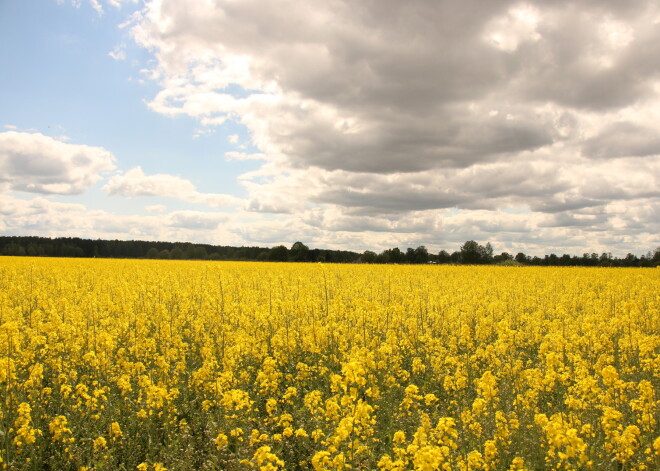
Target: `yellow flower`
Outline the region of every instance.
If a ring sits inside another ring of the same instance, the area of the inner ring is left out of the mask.
[[[219,433],[215,439],[215,443],[218,450],[222,449],[224,447],[228,444],[228,436],[223,433]]]
[[[519,457],[514,457],[512,461],[511,465],[509,469],[511,471],[520,470],[524,470],[525,468],[524,469],[525,462],[523,458]]]
[[[256,450],[253,456],[254,461],[258,467],[259,470],[268,471],[274,471],[284,466],[285,462],[280,459],[273,453],[270,451],[272,450],[270,446],[262,446]]]
[[[445,446],[440,447],[438,446],[428,445],[421,448],[415,452],[413,460],[415,470],[424,471],[434,471],[441,468],[442,463],[446,461],[449,455],[449,448]]]
[[[488,440],[485,442],[484,451],[484,455],[486,462],[490,462],[494,461],[498,453],[497,447],[495,441],[493,440]]]
[[[498,392],[497,383],[497,379],[490,370],[483,373],[481,378],[476,381],[477,385],[477,392],[483,397],[486,402],[490,402],[494,399]]]
[[[269,415],[272,415],[277,407],[277,400],[273,398],[269,398],[266,402],[266,410]]]
[[[31,406],[27,403],[23,402],[17,407],[18,417],[14,420],[14,425],[16,428],[16,435],[13,440],[14,444],[19,448],[25,444],[30,445],[35,443],[37,436],[42,434],[41,430],[32,427]]]
[[[107,449],[107,442],[105,438],[103,437],[97,437],[93,442],[93,447],[95,452],[102,451]]]
[[[424,396],[425,405],[430,406],[435,403],[438,402],[438,399],[436,395],[432,393],[429,393]]]
[[[110,426],[110,436],[113,438],[118,438],[123,436],[123,433],[120,426],[117,422],[112,422]]]
[[[67,434],[71,434],[71,430],[67,426],[67,420],[65,416],[59,415],[51,420],[49,424],[49,430],[52,435],[52,440],[55,441],[61,440],[64,441],[64,439]]]
[[[147,447],[138,470],[154,470],[152,460],[172,456],[182,444],[203,462],[242,469],[313,468],[336,471],[369,467],[398,471],[413,469],[454,469],[460,471],[615,468],[654,470],[659,456],[657,378],[660,374],[658,270],[530,267],[294,264],[95,259],[3,258],[0,262],[0,388],[10,400],[0,410],[7,450],[0,468],[76,468],[81,464],[100,468],[117,465],[122,453],[138,445]],[[104,255],[112,255],[116,244],[93,242]],[[194,438],[214,433],[213,445]]]
[[[312,459],[312,465],[315,471],[324,471],[330,469],[327,467],[331,464],[330,453],[327,451],[319,451],[315,453]]]

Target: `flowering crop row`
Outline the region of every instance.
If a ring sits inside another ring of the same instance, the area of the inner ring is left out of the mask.
[[[278,469],[371,470],[660,469],[660,270],[652,269],[538,268],[287,264],[6,258],[0,259],[0,464],[5,469],[273,470]]]

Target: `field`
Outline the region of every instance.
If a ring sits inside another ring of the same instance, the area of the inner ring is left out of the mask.
[[[54,259],[2,257],[0,263],[0,465],[6,469],[209,470],[341,469],[428,470],[592,469],[597,470],[660,469],[660,269],[623,269],[341,265]]]

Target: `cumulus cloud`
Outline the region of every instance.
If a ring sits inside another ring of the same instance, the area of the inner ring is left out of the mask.
[[[417,243],[447,247],[469,238],[492,241],[506,248],[568,250],[636,247],[644,250],[657,245],[660,165],[660,62],[657,57],[659,5],[651,0],[563,2],[502,0],[453,2],[432,0],[322,1],[305,4],[291,0],[198,2],[194,0],[148,1],[128,25],[136,42],[154,54],[153,67],[143,73],[160,87],[148,106],[163,115],[192,117],[202,126],[198,135],[232,121],[247,128],[241,149],[256,148],[255,152],[226,152],[225,160],[259,159],[261,167],[240,177],[248,195],[241,220],[227,221],[227,230],[242,240],[279,242],[292,235],[330,247],[370,248]],[[166,196],[213,206],[242,203],[229,195],[200,193],[188,179],[171,175],[145,175],[139,167],[110,178],[104,189],[109,195]],[[207,230],[217,224],[212,217],[177,217],[170,220]],[[239,144],[239,134],[230,135],[229,143]]]
[[[194,203],[199,203],[217,207],[240,204],[240,199],[230,195],[198,192],[193,183],[188,180],[175,175],[161,174],[145,175],[139,165],[124,174],[118,174],[111,177],[103,188],[108,195],[117,195],[131,198],[141,196],[159,196],[175,198]]]
[[[548,118],[518,107],[513,103],[499,103],[500,113],[491,115],[473,99],[487,96],[492,88],[503,81],[501,58],[475,34],[492,10],[472,5],[461,16],[471,24],[466,29],[455,29],[455,8],[440,2],[417,2],[403,8],[398,2],[387,6],[321,3],[308,8],[276,2],[267,6],[253,2],[209,4],[192,9],[183,2],[167,2],[157,7],[154,3],[134,31],[139,42],[159,51],[163,89],[152,102],[152,109],[167,114],[183,113],[207,122],[235,116],[251,129],[255,142],[272,158],[281,158],[291,165],[374,172],[417,171],[440,166],[464,166],[476,161],[490,160],[504,153],[538,148],[553,141],[545,122]],[[256,92],[240,98],[224,90],[233,84]]]
[[[115,157],[108,151],[100,147],[66,143],[39,133],[9,131],[0,133],[0,186],[5,186],[8,190],[47,194],[80,194],[101,178],[104,173],[114,168]]]
[[[581,151],[587,156],[599,158],[636,157],[654,155],[660,155],[660,130],[626,121],[622,121],[610,125],[606,127],[597,135],[585,141]]]
[[[403,217],[410,211],[456,208],[462,210],[491,209],[524,206],[535,211],[549,213],[602,205],[615,200],[630,200],[642,198],[655,198],[659,196],[660,160],[650,157],[631,160],[623,159],[592,162],[572,155],[562,155],[558,148],[552,160],[544,153],[513,158],[508,162],[485,163],[462,169],[437,169],[423,172],[391,174],[387,175],[313,169],[307,170],[292,170],[285,174],[270,175],[266,172],[256,171],[245,175],[245,185],[250,194],[249,209],[257,211],[280,213],[297,213],[304,207],[304,202],[343,207],[346,213],[366,216],[388,214]]]
[[[0,231],[4,234],[28,234],[52,237],[78,235],[94,238],[107,238],[184,241],[212,243],[233,243],[241,246],[244,240],[223,228],[221,223],[228,221],[227,215],[217,213],[187,210],[183,211],[163,212],[157,215],[117,214],[100,210],[90,209],[81,204],[55,202],[41,196],[30,199],[17,198],[12,195],[0,195]]]
[[[163,212],[168,208],[164,205],[160,205],[156,204],[158,205],[149,205],[145,206],[145,210],[151,213],[159,213]]]
[[[229,219],[226,215],[215,213],[207,213],[191,211],[178,211],[169,215],[169,220],[168,222],[170,226],[194,230],[207,230],[217,228],[218,224]]]
[[[255,0],[243,2],[219,2],[189,5],[186,1],[167,1],[150,3],[133,33],[140,43],[158,51],[163,89],[152,103],[153,109],[166,113],[183,113],[209,122],[235,116],[251,129],[254,139],[268,155],[282,157],[291,165],[374,172],[418,171],[437,167],[462,166],[544,146],[558,139],[551,111],[544,104],[584,110],[622,108],[654,93],[654,82],[660,67],[649,55],[659,35],[649,13],[654,4],[642,2],[624,9],[614,4],[570,6],[536,2],[450,2],[422,1],[400,2],[317,2],[311,7],[283,0],[266,4]],[[229,92],[230,85],[254,92],[239,97]]]
[[[195,193],[195,187],[190,181],[174,175],[163,174],[145,175],[139,166],[130,170],[124,174],[120,174],[113,176],[103,188],[109,195],[120,195],[125,197],[148,196],[166,196],[177,197],[184,195]]]

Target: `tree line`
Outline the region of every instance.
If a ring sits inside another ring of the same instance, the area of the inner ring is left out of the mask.
[[[281,245],[272,248],[256,247],[239,247],[204,244],[195,244],[187,242],[171,242],[131,240],[127,241],[119,240],[88,239],[64,237],[53,238],[30,236],[0,236],[0,254],[15,256],[78,257],[97,258],[145,258],[150,259],[256,261],[323,261],[331,263],[349,263],[358,261],[360,254],[352,251],[315,249],[311,250],[299,241],[290,248]]]
[[[174,242],[160,242],[133,240],[127,241],[119,240],[87,239],[64,237],[55,238],[28,236],[0,236],[0,254],[12,256],[83,257],[93,258],[132,258],[192,260],[325,262],[332,263],[429,264],[481,264],[553,266],[601,266],[624,267],[652,267],[660,265],[660,247],[640,257],[629,252],[624,258],[613,257],[610,253],[585,253],[581,256],[565,254],[561,255],[551,254],[542,257],[530,256],[520,252],[515,255],[504,252],[495,255],[491,243],[482,245],[473,240],[467,241],[457,250],[451,253],[444,250],[433,254],[424,246],[402,250],[396,247],[378,253],[368,250],[362,252],[322,249],[311,249],[302,242],[296,242],[289,248],[283,245],[268,248],[260,247],[240,247]]]
[[[407,249],[405,253],[398,248],[388,249],[378,254],[372,251],[365,251],[360,258],[363,263],[410,263],[414,264],[423,263],[486,265],[493,264],[518,266],[522,265],[545,266],[601,266],[624,267],[652,267],[660,265],[660,247],[639,257],[631,253],[622,258],[613,257],[611,253],[585,253],[581,256],[564,254],[560,256],[553,253],[542,257],[527,255],[519,251],[515,256],[505,251],[495,255],[492,245],[488,243],[482,245],[473,240],[464,242],[459,250],[450,253],[442,249],[438,254],[429,253],[425,246]]]

